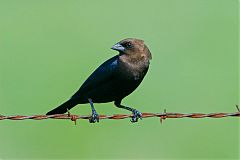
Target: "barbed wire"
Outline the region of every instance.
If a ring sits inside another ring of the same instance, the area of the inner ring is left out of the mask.
[[[165,109],[163,113],[142,113],[142,118],[146,118],[155,117],[161,118],[160,119],[161,124],[163,120],[169,118],[215,118],[234,117],[240,117],[240,110],[237,104],[236,107],[238,111],[233,113],[207,113],[209,114],[201,113],[176,113],[166,112],[166,110]],[[91,118],[91,115],[72,115],[68,110],[68,114],[64,114],[44,115],[34,115],[28,116],[20,115],[8,116],[0,115],[0,120],[24,120],[29,119],[36,120],[55,119],[68,119],[72,120],[76,125],[76,120],[81,119],[87,119]],[[99,115],[99,119],[112,119],[116,120],[130,118],[133,116],[130,114],[115,114],[113,115]]]

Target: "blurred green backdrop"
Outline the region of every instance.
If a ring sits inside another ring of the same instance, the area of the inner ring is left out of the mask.
[[[117,53],[109,48],[115,43],[124,38],[133,37],[144,39],[153,54],[153,58],[149,72],[140,87],[131,95],[124,100],[124,104],[132,106],[143,112],[161,112],[165,109],[170,112],[181,112],[185,113],[198,112],[236,112],[235,105],[238,101],[238,0],[120,0],[20,0],[0,0],[0,114],[7,115],[17,115],[44,114],[67,99],[76,91],[91,72],[101,63]],[[239,119],[235,118],[209,119],[167,119],[161,126],[158,118],[149,118],[132,125],[129,120],[103,120],[96,124],[91,124],[86,120],[79,120],[76,127],[71,121],[61,120],[27,121],[0,121],[0,159],[130,159],[239,159]],[[95,104],[98,114],[107,114],[130,113],[116,108],[113,104]],[[77,114],[90,114],[90,105],[80,105],[70,111]]]

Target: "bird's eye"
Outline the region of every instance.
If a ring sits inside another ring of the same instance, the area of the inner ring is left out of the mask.
[[[129,42],[128,42],[124,45],[128,48],[131,48],[132,46],[133,45]]]

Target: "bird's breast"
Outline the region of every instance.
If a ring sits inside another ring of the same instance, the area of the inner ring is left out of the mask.
[[[114,75],[117,76],[122,82],[129,83],[134,83],[132,84],[136,83],[141,82],[145,75],[146,75],[148,68],[149,67],[144,67],[140,68],[139,66],[137,67],[138,66],[128,65],[124,64],[126,65],[119,65],[119,68],[117,70],[117,74]]]
[[[118,76],[121,78],[126,79],[124,80],[135,81],[142,80],[146,74],[148,70],[148,65],[141,63],[132,64],[130,63],[125,63],[121,64],[121,62],[118,68]]]

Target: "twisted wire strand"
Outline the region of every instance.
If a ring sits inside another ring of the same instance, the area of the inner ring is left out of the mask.
[[[181,113],[171,113],[167,112],[165,113],[142,113],[142,118],[159,117],[164,119],[169,118],[207,118],[207,117],[211,118],[215,118],[234,117],[240,117],[240,112],[228,113],[211,113],[207,114],[201,113],[191,113],[187,114]],[[62,114],[56,114],[52,115],[30,115],[32,116],[18,115],[8,116],[0,115],[0,120],[24,120],[29,119],[36,120],[55,119],[88,119],[92,116],[90,115],[80,115]],[[118,119],[123,119],[130,118],[133,116],[130,114],[116,114],[112,115],[99,115],[99,119],[113,119],[117,120]]]
[[[160,119],[161,124],[163,120],[169,118],[215,118],[234,117],[240,117],[240,110],[238,106],[236,104],[237,112],[231,113],[207,113],[209,114],[202,113],[186,113],[188,114],[182,113],[176,113],[166,112],[166,110],[165,109],[163,113],[142,113],[142,118],[146,118],[155,117],[161,118]],[[72,115],[68,110],[68,114],[64,114],[44,115],[30,115],[32,116],[18,115],[8,116],[0,115],[0,120],[25,120],[29,119],[36,120],[55,119],[68,119],[72,120],[76,125],[76,120],[81,119],[87,119],[91,118],[91,115]],[[132,117],[132,114],[116,114],[112,115],[99,115],[99,119],[112,119],[116,120],[130,118]]]

